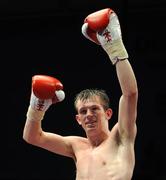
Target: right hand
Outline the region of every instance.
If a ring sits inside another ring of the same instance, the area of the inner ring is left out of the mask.
[[[40,111],[44,111],[44,112],[54,103],[60,102],[64,100],[65,96],[65,94],[63,90],[63,86],[61,82],[57,79],[53,77],[44,75],[36,75],[32,77],[32,89],[30,101],[30,105],[32,109]]]
[[[111,9],[110,8],[106,8],[90,14],[85,18],[84,23],[82,26],[82,33],[85,37],[93,42],[102,46],[109,56],[111,61],[113,65],[117,63],[120,60],[124,60],[128,58],[128,54],[125,48],[122,40],[121,29],[118,17],[115,12]]]
[[[103,43],[99,40],[98,36],[99,31],[100,33],[105,30],[109,23],[109,19],[113,12],[113,14],[115,14],[113,10],[109,8],[106,8],[90,14],[84,19],[84,24],[82,26],[82,34],[88,39],[97,44],[101,45]],[[112,39],[108,39],[106,40],[110,40]],[[107,36],[110,37],[110,36],[111,35]]]

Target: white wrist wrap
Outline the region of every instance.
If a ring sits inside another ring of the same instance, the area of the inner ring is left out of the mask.
[[[44,118],[45,112],[46,111],[40,111],[32,109],[30,105],[29,107],[26,115],[28,120],[33,121],[40,121]]]
[[[105,31],[99,32],[97,33],[97,37],[101,45],[108,55],[113,65],[115,65],[118,61],[122,61],[123,60],[128,59],[128,54],[125,47],[123,43],[122,37],[120,24],[117,15],[114,13],[112,13],[109,18],[109,22],[108,26],[103,30]]]
[[[128,58],[128,54],[126,50],[122,41],[122,39],[118,39],[116,40],[115,40],[111,43],[106,43],[106,44],[102,46],[104,50],[105,50],[109,57],[113,65],[114,65],[119,61],[120,61],[124,60]]]
[[[47,109],[51,106],[52,102],[52,99],[47,99],[43,100],[38,98],[34,95],[33,90],[31,94],[30,104],[31,108],[38,111],[47,111]]]

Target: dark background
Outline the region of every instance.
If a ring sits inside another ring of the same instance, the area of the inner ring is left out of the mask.
[[[61,0],[34,1],[30,0],[16,0],[14,1],[0,0],[0,39],[1,81],[1,154],[0,180],[4,180],[23,179],[32,180],[40,179],[71,180],[75,180],[75,166],[72,160],[65,157],[54,154],[26,143],[22,138],[23,127],[24,127],[31,89],[31,77],[36,74],[42,74],[51,75],[63,81],[66,97],[64,101],[54,106],[51,106],[47,113],[43,122],[43,129],[47,131],[54,132],[64,135],[84,135],[81,129],[75,121],[75,113],[73,103],[73,99],[76,93],[83,89],[95,87],[105,89],[111,98],[111,106],[114,112],[113,120],[110,126],[117,120],[117,107],[120,94],[120,90],[114,68],[100,46],[98,46],[85,39],[81,33],[81,27],[84,19],[88,14],[106,7],[112,7],[117,13],[121,23],[123,38],[130,57],[129,59],[133,67],[138,82],[139,94],[137,126],[138,126],[138,132],[135,146],[136,158],[136,163],[133,180],[166,180],[166,166],[165,127],[166,97],[165,76],[166,72],[165,41],[166,4],[165,0],[160,0],[156,1],[152,0],[119,0],[89,1],[73,0],[69,1]]]

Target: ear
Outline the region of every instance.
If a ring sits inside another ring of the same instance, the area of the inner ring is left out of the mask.
[[[75,117],[77,121],[79,124],[80,126],[82,124],[80,120],[78,113]]]
[[[108,120],[111,119],[113,112],[111,108],[108,108],[106,111],[106,116]]]

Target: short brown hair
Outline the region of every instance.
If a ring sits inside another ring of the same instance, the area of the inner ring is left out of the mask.
[[[91,98],[91,97],[98,96],[101,100],[103,104],[103,107],[105,110],[109,108],[110,101],[108,96],[105,91],[106,90],[100,89],[87,89],[83,90],[80,92],[75,96],[74,104],[76,111],[77,109],[77,107],[76,107],[78,100],[84,101]]]

